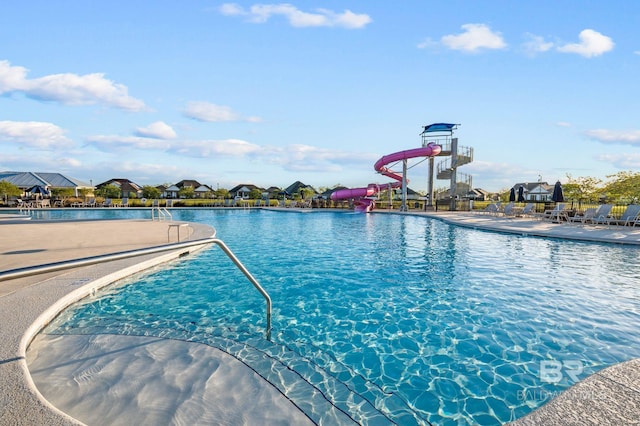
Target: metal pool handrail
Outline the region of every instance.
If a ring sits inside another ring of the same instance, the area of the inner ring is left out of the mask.
[[[212,238],[211,242],[219,246],[238,268],[247,278],[263,297],[266,302],[266,339],[271,341],[271,314],[272,302],[270,296],[240,261],[226,245],[224,242],[218,239]]]
[[[152,207],[151,214],[151,219],[156,221],[156,217],[158,221],[164,220],[168,220],[166,219],[172,220],[173,218],[171,214],[165,207],[155,206],[156,207]],[[157,212],[157,216],[155,214],[155,212]]]
[[[204,238],[202,239],[142,249],[132,250],[103,255],[94,256],[71,260],[8,270],[0,272],[0,281],[15,279],[45,273],[91,265],[108,261],[113,261],[133,257],[181,249],[198,245],[211,244],[215,244],[220,247],[223,251],[260,293],[266,301],[266,339],[271,340],[271,310],[272,304],[270,296],[228,247],[224,242],[216,238]]]

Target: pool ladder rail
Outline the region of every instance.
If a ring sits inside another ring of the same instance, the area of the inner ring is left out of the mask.
[[[181,249],[201,245],[210,244],[214,244],[218,246],[245,276],[264,298],[266,303],[266,325],[265,336],[267,340],[271,341],[271,320],[272,302],[270,296],[225,243],[221,240],[214,237],[175,243],[143,249],[132,250],[63,261],[8,270],[0,271],[0,282],[12,279],[86,266],[111,261]]]
[[[172,215],[166,207],[162,207],[158,205],[157,206],[153,206],[151,210],[151,219],[155,221],[156,220],[160,221],[167,220],[171,220],[173,219]]]

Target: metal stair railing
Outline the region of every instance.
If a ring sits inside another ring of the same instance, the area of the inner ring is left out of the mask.
[[[245,276],[264,298],[266,303],[266,339],[271,340],[271,320],[272,302],[270,296],[223,241],[212,237],[187,242],[170,244],[142,249],[132,250],[71,260],[45,264],[2,271],[0,271],[0,282],[44,273],[52,272],[96,264],[111,261],[181,249],[199,245],[210,244],[214,244],[220,247],[227,256]]]
[[[159,206],[156,206],[151,209],[152,220],[156,220],[160,221],[165,220],[172,220],[172,216],[170,212],[169,212],[167,208]]]

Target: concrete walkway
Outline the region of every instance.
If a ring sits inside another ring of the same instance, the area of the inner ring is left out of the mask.
[[[178,222],[154,222],[149,220],[113,221],[58,221],[54,222],[3,219],[0,223],[0,343],[0,425],[58,425],[81,424],[74,419],[61,412],[44,400],[34,386],[25,361],[26,348],[37,332],[67,306],[103,286],[130,275],[176,258],[185,253],[201,249],[204,245],[112,261],[73,269],[7,280],[2,278],[3,273],[16,268],[152,247],[167,246],[169,241],[175,243],[177,239],[175,227],[170,230],[169,225],[183,224]],[[214,231],[211,227],[200,224],[191,224],[192,239],[213,237]]]
[[[184,253],[183,249],[159,254],[153,254],[57,272],[0,281],[0,425],[31,425],[36,424],[59,425],[80,424],[76,420],[59,411],[40,396],[32,382],[25,360],[26,349],[33,336],[63,308],[102,286],[155,265],[174,259]],[[164,245],[177,239],[177,228],[169,229],[168,222],[136,221],[110,221],[36,222],[7,219],[0,221],[0,275],[6,270],[90,256]],[[640,360],[633,360],[606,369],[585,379],[539,409],[514,423],[518,425],[627,425],[640,424]],[[493,231],[514,233],[522,235],[640,245],[640,229],[625,229],[618,227],[566,225],[527,219],[492,216],[476,213],[414,212],[400,214],[429,216],[457,225]],[[213,230],[205,225],[191,224],[194,239],[212,237]],[[399,213],[379,210],[375,213]]]

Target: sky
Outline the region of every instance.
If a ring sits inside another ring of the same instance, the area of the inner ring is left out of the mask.
[[[307,1],[276,3],[157,0],[5,2],[0,13],[0,171],[58,172],[94,185],[115,178],[126,178],[140,185],[156,185],[192,179],[217,189],[243,184],[284,188],[297,181],[319,188],[340,185],[351,187],[390,182],[372,168],[378,157],[421,146],[423,126],[440,122],[460,124],[454,134],[461,146],[474,148],[474,161],[457,170],[473,177],[473,187],[497,192],[520,182],[554,181],[587,176],[603,179],[621,171],[638,171],[640,159],[640,2],[621,0],[599,1],[511,0],[383,1],[379,0]],[[409,160],[409,187],[420,192],[427,187],[427,161]],[[436,188],[448,187],[448,181],[437,180]]]

